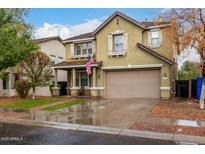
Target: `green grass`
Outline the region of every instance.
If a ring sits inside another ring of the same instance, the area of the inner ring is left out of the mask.
[[[61,104],[53,106],[43,109],[43,110],[48,111],[54,111],[60,109],[71,107],[72,105],[81,104],[85,102],[82,100],[74,100],[72,101]]]
[[[62,101],[65,99],[61,98],[41,98],[33,100],[29,99],[23,99],[12,103],[6,104],[0,104],[0,108],[12,108],[25,110],[28,109],[39,106],[48,104],[53,103],[60,101]]]

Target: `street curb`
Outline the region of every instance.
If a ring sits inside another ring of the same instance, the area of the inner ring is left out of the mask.
[[[74,130],[79,131],[77,130],[84,131],[97,133],[112,134],[112,135],[125,136],[135,137],[148,138],[155,139],[168,140],[176,142],[183,142],[201,144],[205,144],[205,137],[177,134],[162,133],[158,132],[146,131],[132,130],[120,128],[107,127],[101,126],[83,125],[79,124],[63,123],[54,122],[46,121],[40,121],[30,120],[18,119],[0,118],[0,122],[13,124],[28,125],[37,126],[48,127],[66,130]]]
[[[197,136],[186,135],[180,134],[175,134],[174,137],[174,141],[177,142],[178,141],[183,142],[187,142],[201,144],[205,144],[205,137]]]
[[[48,127],[60,129],[69,130],[76,130],[82,125],[78,124],[62,123],[51,122],[47,121],[41,121],[27,120],[17,119],[19,120],[14,119],[16,120],[12,119],[0,118],[0,122],[8,123],[13,124],[28,125],[37,126]]]
[[[79,129],[78,130],[91,132],[100,133],[111,134],[115,135],[119,135],[119,134],[121,130],[120,128],[113,128],[109,127],[97,126],[85,125],[81,125]]]
[[[141,137],[146,138],[158,139],[167,140],[173,140],[173,134],[163,133],[155,132],[147,131],[131,130],[127,129],[123,129],[120,134],[120,135],[127,136]]]

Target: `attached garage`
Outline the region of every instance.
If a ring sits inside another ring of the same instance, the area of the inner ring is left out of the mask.
[[[109,98],[160,98],[160,70],[140,70],[138,71],[107,71],[106,74],[106,97]]]

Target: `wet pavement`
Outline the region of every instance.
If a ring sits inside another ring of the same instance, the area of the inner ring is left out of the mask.
[[[19,112],[25,113],[25,116],[21,116],[22,119],[41,121],[47,121],[67,123],[85,124],[88,125],[102,126],[122,128],[128,128],[134,124],[138,120],[146,114],[155,104],[159,102],[159,99],[86,99],[86,103],[70,106],[72,107],[62,109],[55,111],[49,112],[51,111],[36,110],[24,111],[12,109],[4,109],[0,108],[0,112],[7,112],[8,114],[14,112],[21,113]]]
[[[124,128],[128,128],[147,113],[155,104],[159,102],[159,100],[157,99],[88,99],[90,100],[86,100],[86,103],[75,105],[74,105],[69,108],[62,109],[54,112],[36,111],[32,111],[31,113],[31,117],[29,117],[33,120],[46,121],[60,122],[67,123],[73,123],[90,125],[101,126],[113,127]]]
[[[24,110],[6,109],[0,108],[0,113],[9,113],[13,114],[13,112],[20,113],[26,113],[19,116],[17,115],[14,117],[28,120],[43,121],[47,121],[65,123],[85,124],[86,125],[102,126],[120,128],[129,128],[137,122],[141,122],[145,121],[153,124],[168,125],[190,126],[193,127],[205,127],[205,121],[193,120],[172,119],[162,118],[148,118],[145,116],[150,109],[157,103],[161,100],[158,99],[86,99],[86,103],[70,106],[72,107],[62,109],[55,111],[50,112],[50,111],[37,110],[23,111]]]
[[[18,145],[16,144],[27,145],[25,144],[34,145],[72,145],[70,144],[79,145],[133,145],[155,145],[162,144],[160,145],[169,144],[177,144],[172,141],[160,140],[135,137],[131,137],[114,135],[106,134],[92,133],[84,131],[64,130],[52,128],[42,127],[32,126],[22,125],[10,124],[0,123],[0,144],[7,145],[7,144],[11,144]]]

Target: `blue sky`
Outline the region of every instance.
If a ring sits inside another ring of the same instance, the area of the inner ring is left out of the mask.
[[[31,9],[27,21],[32,24],[37,28],[42,26],[44,24],[43,23],[47,22],[51,24],[59,24],[70,25],[79,24],[83,22],[87,19],[91,19],[107,17],[111,15],[114,11],[120,11],[137,20],[142,21],[146,19],[151,20],[163,9],[152,8],[154,9],[143,9],[139,8],[133,9],[107,9],[87,9],[89,8],[78,9],[74,8],[64,9],[60,8],[56,9],[43,8],[45,9]]]
[[[116,11],[120,11],[133,18],[139,21],[152,20],[160,13],[162,9],[153,8],[153,9],[138,8],[134,9],[115,9],[117,8],[111,9],[102,9],[94,8],[96,9],[88,8],[67,8],[69,9],[63,8],[43,8],[41,9],[30,9],[30,13],[27,18],[26,16],[26,21],[31,24],[32,24],[35,30],[34,37],[37,38],[41,38],[53,36],[59,36],[63,39],[64,39],[77,35],[84,33],[93,31],[96,28],[107,18],[114,12]]]

